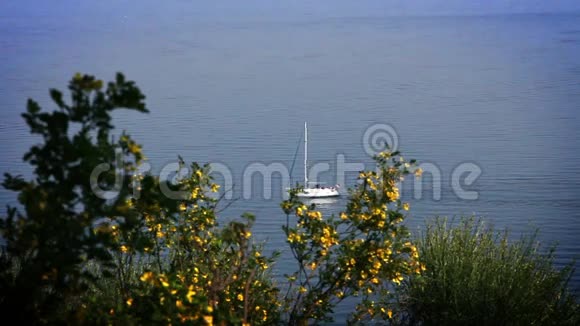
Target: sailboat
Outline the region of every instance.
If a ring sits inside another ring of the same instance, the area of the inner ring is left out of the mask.
[[[341,195],[338,190],[339,186],[338,185],[330,187],[321,186],[317,184],[313,187],[310,186],[311,183],[308,180],[308,133],[307,124],[305,121],[304,126],[304,181],[303,190],[297,194],[298,197],[309,198],[319,198],[336,197]]]

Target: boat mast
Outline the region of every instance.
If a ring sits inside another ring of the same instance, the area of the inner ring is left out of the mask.
[[[304,148],[305,152],[304,157],[304,187],[308,189],[308,185],[307,164],[307,124],[306,121],[304,125],[305,139],[305,143]]]

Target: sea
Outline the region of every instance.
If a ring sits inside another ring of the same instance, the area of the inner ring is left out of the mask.
[[[28,98],[36,99],[45,110],[54,110],[48,92],[51,87],[65,91],[70,78],[77,72],[91,74],[107,82],[120,71],[145,93],[149,115],[121,109],[113,116],[117,134],[126,131],[142,144],[153,174],[166,173],[181,155],[187,162],[212,163],[225,198],[220,218],[223,224],[249,211],[256,216],[254,235],[270,251],[279,250],[283,253],[274,270],[278,275],[295,270],[281,227],[287,221],[279,205],[288,187],[304,178],[304,123],[308,122],[308,171],[312,179],[324,186],[340,185],[342,197],[315,202],[326,217],[341,212],[348,200],[348,189],[355,186],[359,169],[375,169],[372,157],[385,142],[403,153],[404,158],[417,160],[425,172],[421,181],[405,180],[401,197],[411,205],[405,224],[418,235],[428,221],[440,215],[456,219],[472,215],[499,229],[509,228],[514,240],[539,228],[539,239],[546,248],[557,244],[556,267],[564,267],[580,254],[580,14],[462,15],[394,15],[378,6],[353,10],[320,7],[307,1],[305,6],[266,4],[255,6],[217,4],[203,7],[195,2],[177,1],[173,3],[110,1],[83,3],[64,1],[45,3],[27,1],[0,4],[0,171],[32,177],[32,168],[22,161],[23,153],[40,139],[31,135],[21,116]],[[0,205],[16,205],[16,195],[1,189]],[[574,274],[569,288],[580,294],[580,273]]]

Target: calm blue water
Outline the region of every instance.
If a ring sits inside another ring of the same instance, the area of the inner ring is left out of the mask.
[[[337,154],[344,155],[346,162],[371,163],[362,143],[365,129],[377,123],[391,124],[398,133],[400,149],[409,157],[435,165],[441,173],[441,199],[433,200],[433,178],[426,174],[421,198],[413,198],[412,187],[403,196],[412,203],[409,226],[416,231],[426,219],[436,216],[478,215],[499,227],[509,227],[515,234],[541,227],[541,239],[547,244],[558,242],[559,264],[564,264],[580,253],[580,120],[580,15],[534,15],[467,17],[391,17],[372,10],[345,11],[258,9],[204,11],[185,2],[166,9],[147,2],[136,8],[118,8],[110,3],[74,8],[60,2],[51,8],[7,6],[0,14],[0,171],[30,175],[30,168],[20,162],[24,151],[34,142],[20,116],[28,96],[37,99],[46,108],[52,108],[48,99],[48,87],[63,88],[76,71],[90,73],[108,81],[120,70],[144,90],[151,114],[119,113],[115,125],[127,130],[142,143],[156,171],[181,155],[187,160],[224,163],[232,171],[236,201],[224,212],[224,219],[234,218],[247,210],[257,215],[256,233],[272,249],[285,249],[281,226],[285,219],[279,207],[281,180],[274,177],[272,200],[264,200],[259,190],[248,200],[242,195],[244,170],[252,163],[281,163],[290,167],[306,119],[310,127],[309,153],[311,164],[329,162],[332,171],[321,175],[323,181],[335,184]],[[467,189],[479,192],[478,200],[461,200],[451,189],[452,169],[468,161],[480,167],[483,174]],[[325,213],[339,212],[345,198],[320,205]],[[13,195],[0,190],[0,204],[15,203]],[[302,179],[301,151],[293,175]],[[289,261],[285,258],[278,263],[279,270],[289,270]],[[572,281],[572,288],[580,291],[580,273]],[[351,185],[356,173],[347,173],[346,186]],[[256,180],[253,190],[262,189]]]

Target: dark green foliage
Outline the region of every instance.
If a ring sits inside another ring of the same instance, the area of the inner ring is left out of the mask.
[[[77,74],[70,82],[71,101],[68,105],[59,91],[51,89],[50,94],[58,109],[45,113],[34,100],[28,100],[27,111],[23,116],[32,133],[42,137],[42,142],[32,147],[24,156],[24,160],[33,166],[35,179],[27,181],[20,177],[6,174],[3,187],[16,192],[23,211],[8,207],[7,217],[0,219],[0,231],[4,241],[0,261],[0,313],[25,323],[39,323],[72,320],[75,316],[63,314],[69,301],[83,293],[94,280],[95,275],[86,272],[81,268],[84,262],[94,260],[102,262],[104,267],[111,266],[111,258],[108,250],[110,243],[108,235],[93,232],[94,222],[106,216],[116,216],[122,203],[109,201],[95,196],[90,184],[92,170],[100,164],[109,164],[115,161],[116,148],[120,148],[126,154],[130,154],[128,147],[111,143],[111,112],[119,108],[125,108],[145,112],[144,96],[132,81],[126,81],[122,74],[117,74],[116,80],[108,84],[105,91],[101,90],[103,83],[91,76]],[[108,172],[103,173],[97,183],[104,189],[113,189],[116,167],[111,167]],[[129,179],[127,175],[123,180],[123,184],[128,184]]]

